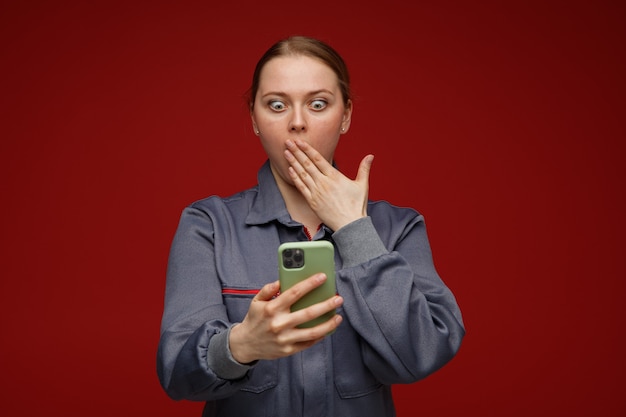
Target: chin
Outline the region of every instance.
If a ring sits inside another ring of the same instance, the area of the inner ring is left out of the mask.
[[[289,165],[285,163],[281,165],[275,163],[270,160],[271,169],[275,179],[289,185],[294,186],[293,182],[289,174]]]

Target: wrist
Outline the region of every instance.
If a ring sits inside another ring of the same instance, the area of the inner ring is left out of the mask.
[[[229,348],[233,359],[241,364],[250,364],[256,360],[248,350],[247,347],[251,345],[244,341],[245,330],[240,322],[232,327],[229,336]]]
[[[359,215],[361,216],[347,217],[345,218],[338,222],[337,222],[333,225],[327,225],[335,232],[348,225],[367,216],[368,215]]]

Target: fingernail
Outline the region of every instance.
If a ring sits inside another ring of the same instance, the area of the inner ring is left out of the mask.
[[[326,280],[326,275],[323,273],[319,273],[316,278],[317,282],[322,282]]]

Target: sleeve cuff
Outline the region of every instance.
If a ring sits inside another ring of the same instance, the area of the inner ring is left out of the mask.
[[[229,346],[229,336],[233,325],[224,332],[216,334],[210,339],[209,343],[207,359],[208,367],[220,378],[228,380],[234,380],[242,378],[256,363],[242,364],[236,361],[232,356]]]
[[[354,221],[338,230],[333,234],[333,238],[336,244],[343,261],[343,267],[352,267],[388,253],[388,251],[381,240],[372,222],[371,217],[368,216]]]

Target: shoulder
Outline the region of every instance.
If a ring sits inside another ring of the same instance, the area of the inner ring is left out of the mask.
[[[368,213],[372,218],[374,222],[381,222],[390,221],[394,223],[401,222],[408,222],[423,221],[423,216],[415,209],[408,207],[402,207],[394,205],[384,200],[377,201],[368,201]]]
[[[368,204],[368,214],[371,218],[372,222],[380,237],[386,242],[395,242],[403,239],[408,235],[414,233],[420,233],[425,227],[423,216],[415,209],[408,207],[402,207],[394,205],[386,201],[383,200],[379,201],[370,201]]]
[[[256,186],[227,197],[223,197],[214,195],[193,202],[184,210],[189,211],[198,211],[210,215],[219,213],[222,214],[225,212],[234,212],[240,214],[247,213],[248,210],[258,193],[258,186]]]

